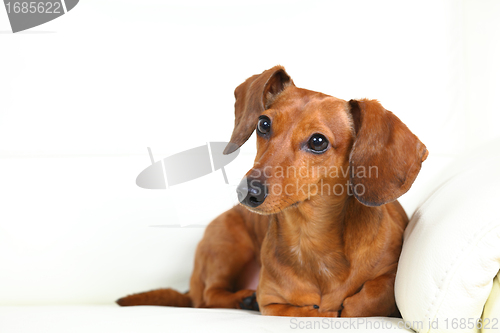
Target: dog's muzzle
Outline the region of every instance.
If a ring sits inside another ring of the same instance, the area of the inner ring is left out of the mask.
[[[266,185],[259,179],[250,177],[244,177],[240,183],[237,188],[237,193],[239,202],[248,207],[254,208],[262,204],[265,200],[268,194]]]

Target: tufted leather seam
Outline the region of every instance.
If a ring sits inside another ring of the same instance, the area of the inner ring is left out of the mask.
[[[491,231],[497,228],[500,228],[496,219],[489,223],[475,233],[473,237],[458,251],[457,256],[451,261],[446,270],[442,278],[439,283],[440,283],[431,303],[426,312],[424,318],[424,322],[429,322],[430,318],[429,314],[433,308],[434,304],[443,290],[443,287],[446,281],[444,280],[451,281],[454,276],[454,274],[448,278],[448,274],[452,268],[459,264],[459,260],[463,255],[464,252],[472,246],[476,245],[483,239],[488,236]],[[438,305],[434,310],[433,321],[436,316],[439,309]],[[427,333],[430,331],[430,327],[424,332]],[[493,235],[498,237],[498,234]]]

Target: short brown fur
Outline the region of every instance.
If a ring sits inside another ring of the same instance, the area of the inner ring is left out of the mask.
[[[264,179],[270,188],[288,189],[290,195],[271,192],[259,207],[250,208],[239,205],[220,215],[208,226],[196,252],[189,293],[181,294],[169,288],[128,296],[117,301],[121,305],[161,305],[230,308],[248,308],[244,301],[252,297],[255,291],[248,288],[250,275],[260,269],[256,298],[263,315],[345,317],[398,315],[394,294],[394,282],[405,229],[408,222],[406,214],[396,199],[410,188],[428,154],[426,148],[395,115],[385,109],[375,100],[346,101],[320,93],[298,88],[280,65],[248,79],[235,90],[236,126],[226,153],[232,152],[244,143],[255,129],[259,116],[266,115],[272,120],[272,131],[268,137],[257,136],[257,153],[254,166],[246,176]],[[330,143],[329,149],[320,155],[307,151],[307,141],[313,133],[322,133]],[[377,177],[362,177],[354,171],[362,167],[377,167]],[[343,172],[333,175],[327,172],[318,172],[323,166],[334,167]],[[342,193],[324,192],[327,185],[331,188],[343,189]],[[355,186],[363,186],[364,194],[354,193]],[[299,174],[285,171],[300,169],[308,172]],[[286,172],[278,175],[279,168]]]

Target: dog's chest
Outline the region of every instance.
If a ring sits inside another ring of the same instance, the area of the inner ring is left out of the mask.
[[[279,263],[281,267],[277,272],[275,284],[281,287],[280,293],[286,299],[287,303],[299,306],[316,305],[322,307],[327,311],[338,311],[343,301],[348,294],[346,290],[347,266],[347,262],[341,253],[331,252],[312,252],[304,249],[298,246],[294,247],[290,247],[290,257],[284,262]],[[283,260],[283,256],[275,260]]]
[[[291,246],[288,257],[288,263],[299,276],[306,271],[316,279],[328,281],[341,279],[344,277],[348,267],[348,262],[343,253],[332,249],[316,248],[304,242]]]
[[[341,305],[344,299],[348,296],[348,292],[345,288],[346,284],[333,278],[328,279],[326,275],[334,275],[328,268],[327,272],[320,272],[314,277],[310,276],[306,277],[301,274],[291,275],[282,278],[288,282],[282,285],[283,289],[279,293],[284,296],[286,303],[298,306],[304,306],[317,305],[323,311],[337,311],[341,309]],[[294,287],[287,286],[288,283]]]

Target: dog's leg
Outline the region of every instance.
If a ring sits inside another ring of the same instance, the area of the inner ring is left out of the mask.
[[[341,317],[357,317],[380,316],[389,316],[397,314],[394,291],[395,273],[390,273],[378,277],[365,283],[360,291],[352,296],[347,298],[343,302],[343,309],[341,313]]]
[[[195,307],[224,308],[256,308],[254,290],[245,289],[237,290],[237,282],[245,268],[256,257],[253,243],[240,213],[233,208],[215,219],[207,228],[205,234],[196,251],[195,264],[191,280],[190,293]]]

